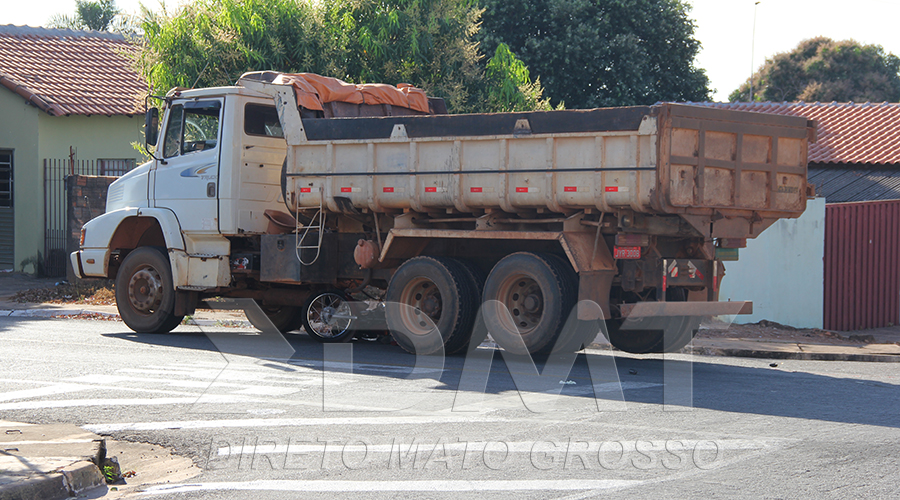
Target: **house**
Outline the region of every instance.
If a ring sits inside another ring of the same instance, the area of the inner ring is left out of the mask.
[[[68,170],[74,174],[85,165],[91,165],[92,173],[121,172],[133,166],[141,156],[131,144],[142,141],[143,109],[147,86],[133,69],[127,55],[136,49],[122,35],[103,32],[63,30],[7,25],[0,27],[0,270],[13,269],[30,273],[38,272],[47,253],[46,237],[53,229],[49,221],[57,216],[53,211],[65,211],[64,190],[50,184],[62,179],[52,179],[44,172]]]
[[[754,315],[737,320],[743,322],[767,319],[799,327],[822,327],[835,330],[855,330],[900,324],[900,263],[897,258],[900,241],[900,148],[900,103],[782,103],[760,102],[755,103],[690,103],[701,106],[807,117],[818,122],[817,141],[809,146],[808,180],[816,186],[818,200],[810,200],[805,214],[799,219],[780,220],[742,250],[740,261],[726,264],[728,277],[723,281],[720,298],[755,300]]]

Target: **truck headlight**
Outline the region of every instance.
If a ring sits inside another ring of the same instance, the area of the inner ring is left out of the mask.
[[[82,247],[84,246],[86,230],[83,227],[80,232],[80,235],[79,246]]]

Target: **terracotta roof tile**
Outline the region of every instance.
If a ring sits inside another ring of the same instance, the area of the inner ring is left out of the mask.
[[[735,110],[748,111],[807,117],[818,122],[818,141],[809,147],[809,163],[876,164],[900,164],[900,104],[896,103],[796,103],[782,103],[760,102],[758,103],[688,103],[693,105],[708,106]]]
[[[104,32],[63,30],[8,25],[0,27],[0,83],[51,115],[129,115],[142,113],[142,95],[146,93],[148,87],[131,67],[127,54],[136,50],[122,35]]]

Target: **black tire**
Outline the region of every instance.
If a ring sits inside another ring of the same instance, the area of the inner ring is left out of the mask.
[[[154,247],[141,247],[129,252],[117,273],[115,292],[118,310],[123,321],[131,329],[139,333],[168,333],[181,323],[183,316],[174,314],[176,291],[174,287],[170,263],[163,251]]]
[[[483,294],[486,325],[494,340],[503,348],[515,354],[541,354],[551,352],[576,302],[577,296],[574,273],[568,265],[563,266],[563,261],[551,255],[520,252],[506,257],[496,264],[487,278]],[[499,305],[505,306],[508,312],[494,308]]]
[[[563,327],[552,349],[552,353],[576,352],[583,349],[592,343],[601,331],[600,320],[578,320],[577,315],[577,310],[579,279],[577,274],[567,258],[557,255],[545,255],[556,265],[568,293],[572,294],[574,304],[568,314]]]
[[[390,281],[385,297],[386,307],[385,314],[387,324],[395,341],[406,351],[417,354],[433,354],[442,351],[446,354],[457,353],[467,346],[477,310],[478,303],[471,279],[462,264],[454,259],[439,257],[416,257],[407,261],[399,267]]]
[[[270,322],[282,333],[286,333],[298,329],[300,325],[298,323],[297,318],[299,311],[297,307],[289,306],[271,306],[265,305],[259,301],[255,301],[265,317],[259,317],[257,311],[245,311],[248,321],[257,329],[261,331],[268,327]]]
[[[610,343],[616,348],[622,351],[637,354],[677,352],[688,344],[692,339],[700,325],[701,318],[685,316],[677,317],[655,318],[642,319],[634,323],[633,328],[621,319],[607,320],[607,329]],[[667,339],[665,335],[665,328],[671,329],[672,333]]]
[[[608,339],[611,345],[622,351],[637,354],[677,352],[688,344],[692,339],[700,325],[702,318],[690,316],[642,318],[637,320],[611,319],[606,321]],[[688,298],[686,292],[681,288],[668,289],[666,298],[670,301],[684,301]],[[670,331],[670,335],[665,335],[666,328]]]
[[[475,318],[473,322],[472,330],[468,341],[457,350],[453,352],[448,352],[445,354],[455,354],[467,352],[471,346],[476,348],[486,339],[488,331],[483,319],[478,317],[478,313],[482,303],[482,297],[487,275],[479,266],[470,260],[464,259],[457,259],[470,282],[470,285],[474,291],[475,301]]]
[[[350,341],[355,336],[354,324],[355,320],[341,317],[335,318],[334,315],[347,316],[353,313],[348,297],[342,292],[333,290],[313,294],[306,300],[300,312],[300,317],[304,329],[312,339],[322,343],[338,343]]]

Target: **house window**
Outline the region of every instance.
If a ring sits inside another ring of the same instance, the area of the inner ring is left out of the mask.
[[[0,150],[0,208],[13,208],[13,158],[11,150]]]
[[[121,176],[135,168],[137,162],[133,159],[98,159],[98,173],[102,176]]]

